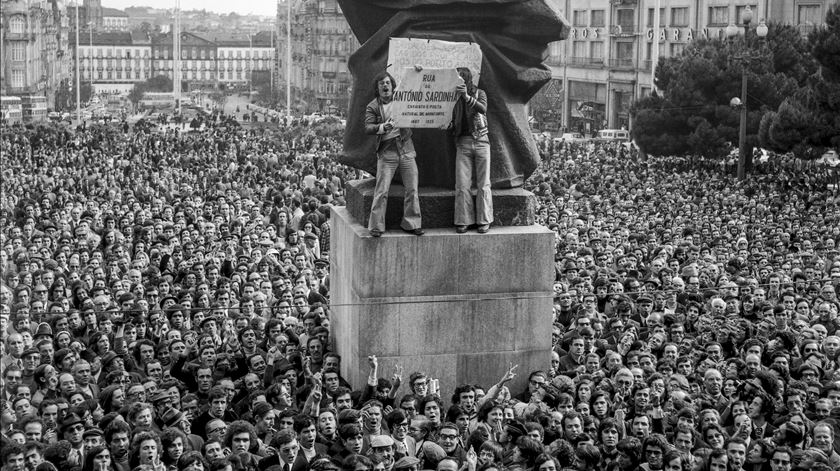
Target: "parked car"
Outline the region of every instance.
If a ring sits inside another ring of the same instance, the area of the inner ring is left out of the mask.
[[[598,132],[597,140],[604,141],[615,141],[626,142],[630,140],[630,135],[629,131],[620,129],[603,129]]]
[[[584,141],[587,139],[581,133],[575,132],[569,132],[567,133],[563,133],[560,138],[561,139],[567,142],[575,142]]]

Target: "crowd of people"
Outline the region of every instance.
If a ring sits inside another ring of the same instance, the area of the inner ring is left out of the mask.
[[[514,365],[494,384],[440,384],[420,370],[386,377],[371,356],[366,384],[350,384],[341,376],[341,356],[332,349],[329,296],[330,206],[343,204],[343,184],[359,174],[334,162],[341,136],[303,124],[272,130],[226,126],[217,119],[196,130],[132,128],[117,124],[71,130],[55,126],[3,128],[0,150],[2,156],[0,328],[0,402],[0,463],[5,471],[77,470],[470,471],[651,470],[835,470],[840,468],[840,323],[837,294],[840,283],[840,192],[832,172],[808,172],[787,160],[755,165],[750,178],[740,183],[712,158],[644,158],[609,144],[564,144],[546,157],[527,185],[539,198],[538,222],[556,232],[554,311],[553,349],[540,364]],[[523,391],[507,388],[518,374],[529,378]]]

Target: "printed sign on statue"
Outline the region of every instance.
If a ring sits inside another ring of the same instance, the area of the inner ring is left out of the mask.
[[[400,88],[406,70],[419,65],[425,69],[455,69],[459,67],[466,67],[470,69],[475,84],[479,83],[480,79],[482,60],[482,51],[477,43],[461,42],[391,37],[389,41],[388,62],[390,71]]]
[[[457,100],[456,87],[463,81],[455,69],[423,69],[419,71],[412,67],[404,69],[402,74],[403,80],[393,93],[392,115],[395,122],[395,126],[403,128],[447,128],[452,118],[452,111]]]

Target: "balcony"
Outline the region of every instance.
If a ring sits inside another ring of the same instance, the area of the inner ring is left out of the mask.
[[[7,33],[4,35],[6,40],[15,41],[29,40],[30,35],[24,32],[15,32],[13,33]],[[30,36],[34,37],[34,34]]]
[[[633,59],[609,59],[609,65],[611,68],[622,69],[634,69],[636,66],[636,61]]]
[[[566,60],[566,65],[585,66],[600,67],[604,65],[604,58],[582,57],[567,57]]]
[[[617,37],[621,38],[634,37],[639,33],[637,30],[636,25],[631,23],[622,23],[618,24],[612,25],[609,28],[609,33],[611,37]]]

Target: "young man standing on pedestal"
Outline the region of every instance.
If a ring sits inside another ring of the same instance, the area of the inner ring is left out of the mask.
[[[399,170],[404,188],[404,208],[402,221],[400,225],[403,230],[419,236],[424,234],[421,221],[418,187],[419,180],[415,149],[411,136],[411,129],[395,127],[392,115],[392,98],[396,83],[392,76],[385,71],[376,76],[374,82],[376,98],[367,105],[365,115],[365,133],[371,135],[376,135],[377,141],[376,145],[377,165],[376,183],[368,226],[371,236],[380,237],[385,230],[385,219],[388,191],[395,172]]]

